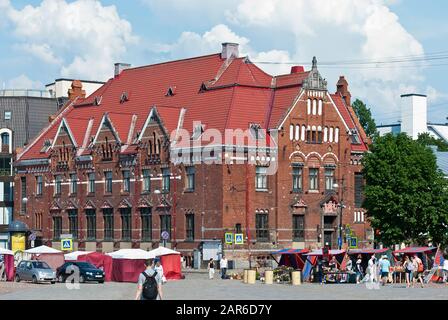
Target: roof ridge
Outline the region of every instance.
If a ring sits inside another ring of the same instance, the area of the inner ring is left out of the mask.
[[[148,68],[155,66],[158,66],[166,64],[170,64],[187,61],[191,60],[195,60],[208,58],[214,56],[218,56],[221,54],[219,53],[215,53],[213,54],[205,55],[201,56],[186,58],[176,60],[172,60],[158,63],[147,65],[129,68],[122,71],[125,72],[141,69]]]

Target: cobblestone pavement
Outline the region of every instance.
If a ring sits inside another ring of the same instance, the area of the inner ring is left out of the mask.
[[[377,290],[367,289],[366,285],[342,284],[330,284],[326,285],[310,284],[304,284],[300,286],[294,286],[283,284],[266,285],[261,283],[253,285],[244,284],[238,280],[208,280],[206,274],[198,273],[187,274],[186,280],[169,282],[163,287],[166,300],[242,300],[246,299],[253,300],[313,300],[317,299],[330,300],[375,300],[379,299],[394,300],[432,299],[437,300],[448,300],[448,284],[432,284],[423,289],[418,287],[406,289],[404,285],[388,285]],[[68,290],[64,284],[51,285],[47,284],[36,285],[23,283],[17,284],[12,284],[13,288],[4,290],[4,284],[0,283],[0,300],[91,300],[126,300],[135,298],[136,284],[128,283],[84,284],[78,289]]]

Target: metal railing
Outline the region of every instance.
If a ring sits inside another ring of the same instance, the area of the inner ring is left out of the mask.
[[[0,90],[0,97],[30,97],[49,98],[54,98],[54,97],[50,92],[45,90],[17,89],[2,89],[4,90]]]

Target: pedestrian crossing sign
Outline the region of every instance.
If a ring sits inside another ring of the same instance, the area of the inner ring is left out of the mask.
[[[73,249],[73,240],[71,239],[62,239],[61,242],[61,247],[62,251],[72,251]]]
[[[233,233],[226,233],[225,236],[225,243],[228,244],[233,244]]]
[[[243,234],[235,234],[235,244],[240,245],[244,244],[244,239]]]

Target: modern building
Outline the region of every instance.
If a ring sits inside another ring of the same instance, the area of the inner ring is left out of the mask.
[[[52,97],[47,91],[29,90],[0,90],[0,137],[1,141],[0,150],[0,247],[5,248],[9,246],[10,238],[8,230],[8,226],[12,220],[13,209],[14,205],[13,198],[14,176],[12,165],[15,152],[17,148],[22,148],[44,128],[48,125],[49,116],[56,113],[58,108],[56,99]]]
[[[441,139],[448,143],[448,123],[432,123],[427,121],[427,96],[419,94],[406,94],[401,96],[402,100],[401,107],[401,118],[399,122],[394,124],[377,126],[378,132],[382,135],[389,133],[397,134],[404,132],[414,139],[417,139],[419,134],[426,133],[437,139]],[[437,158],[437,163],[439,167],[448,178],[448,152],[439,152],[434,146],[433,151]]]
[[[354,245],[365,247],[373,246],[373,232],[361,207],[363,181],[360,162],[367,149],[368,140],[351,107],[347,81],[342,76],[332,94],[327,88],[327,82],[319,73],[315,57],[311,70],[305,71],[303,67],[293,67],[291,73],[274,77],[263,72],[246,57],[239,57],[238,44],[224,43],[222,53],[134,68],[121,64],[115,65],[115,77],[88,97],[78,87],[72,94],[77,97],[64,109],[44,131],[17,156],[14,199],[22,205],[14,207],[14,217],[27,224],[44,244],[59,247],[61,234],[71,234],[75,240],[75,249],[110,251],[122,248],[152,248],[164,243],[188,255],[213,243],[219,243],[229,258],[243,264],[249,255],[262,256],[280,248],[319,248],[327,243],[333,247],[348,247],[347,238],[359,239]],[[242,234],[243,244],[224,244],[225,233]]]

